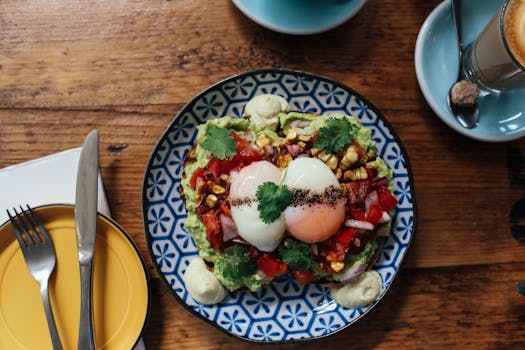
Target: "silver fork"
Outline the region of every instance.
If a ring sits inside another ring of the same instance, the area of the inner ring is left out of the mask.
[[[62,347],[55,323],[48,293],[48,281],[54,269],[56,262],[55,250],[50,237],[38,217],[27,204],[27,209],[25,210],[20,206],[21,214],[14,208],[15,217],[12,216],[8,209],[7,212],[15,234],[25,259],[28,270],[40,286],[40,291],[45,311],[52,342],[54,350],[61,350]]]

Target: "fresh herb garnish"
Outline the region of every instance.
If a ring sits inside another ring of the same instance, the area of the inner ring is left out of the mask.
[[[348,145],[352,142],[352,137],[356,134],[357,130],[346,117],[340,119],[333,117],[326,120],[326,125],[322,127],[314,142],[314,146],[319,149],[333,154],[337,153],[340,149]]]
[[[292,269],[298,270],[305,271],[309,269],[311,265],[311,261],[312,249],[308,244],[294,240],[294,239],[287,238],[279,247],[279,254],[284,262]]]
[[[220,268],[222,271],[222,275],[228,280],[234,282],[242,281],[242,279],[254,273],[257,269],[256,262],[249,256],[249,247],[244,245],[235,245],[225,249],[225,259],[221,260],[220,264],[221,264]]]
[[[272,182],[265,182],[258,187],[256,194],[256,196],[259,201],[258,207],[259,215],[263,222],[267,224],[271,223],[279,218],[282,212],[288,205],[292,197],[292,193],[285,184],[278,185]]]
[[[217,126],[211,123],[208,127],[208,131],[206,139],[203,143],[203,147],[207,150],[211,152],[214,156],[221,160],[234,156],[236,153],[236,144],[230,133],[227,129]]]

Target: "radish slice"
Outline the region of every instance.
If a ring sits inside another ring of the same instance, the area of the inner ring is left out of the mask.
[[[368,264],[364,263],[352,267],[350,268],[341,275],[340,282],[345,285],[348,284],[353,283],[357,281],[361,273],[366,270],[367,265]]]
[[[374,225],[373,224],[369,222],[351,219],[349,219],[344,222],[345,226],[354,228],[368,230],[372,230],[374,229]]]

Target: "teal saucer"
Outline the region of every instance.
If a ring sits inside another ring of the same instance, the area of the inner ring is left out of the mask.
[[[348,20],[358,12],[367,0],[233,0],[233,3],[248,17],[260,25],[274,31],[289,34],[302,35],[320,33],[336,27]]]
[[[466,129],[459,125],[449,108],[447,104],[447,95],[451,85],[455,82],[458,70],[458,58],[457,45],[451,7],[451,1],[447,0],[440,4],[428,17],[421,28],[417,39],[415,53],[415,65],[418,82],[423,94],[433,111],[449,126],[456,131],[468,137],[482,141],[491,142],[499,142],[510,141],[525,136],[525,89],[515,90],[503,93],[498,96],[494,95],[479,98],[480,118],[480,125],[473,129]],[[464,42],[469,43],[477,36],[497,11],[503,0],[478,1],[474,0],[463,0],[463,28]]]

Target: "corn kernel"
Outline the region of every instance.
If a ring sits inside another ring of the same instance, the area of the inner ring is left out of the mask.
[[[368,173],[367,173],[365,168],[361,167],[356,169],[351,169],[344,172],[343,176],[344,180],[350,180],[355,181],[360,180],[364,180],[368,178]]]
[[[286,139],[289,140],[294,140],[298,137],[297,133],[294,128],[289,128],[287,133],[286,135]]]
[[[212,192],[215,194],[222,194],[226,192],[226,189],[223,187],[217,184],[214,184],[212,187]]]
[[[339,168],[337,168],[335,174],[337,180],[341,179],[341,178],[343,174],[342,170]]]
[[[335,272],[339,272],[343,270],[345,265],[344,262],[331,262],[330,266]]]
[[[318,154],[318,158],[324,162],[326,163],[331,156],[331,154],[329,154],[324,151],[322,151],[322,152]]]
[[[213,194],[209,194],[206,196],[205,203],[208,207],[213,208],[216,204],[218,200],[218,197]]]
[[[261,148],[263,148],[271,143],[270,142],[270,141],[266,134],[262,133],[258,136],[258,137],[256,141],[256,145]]]
[[[350,145],[347,149],[342,159],[341,160],[341,167],[344,171],[350,167],[355,164],[359,160],[359,156],[355,150],[354,146]]]
[[[339,161],[337,156],[335,155],[331,155],[329,159],[326,162],[327,166],[332,170],[338,169],[337,168]]]
[[[311,147],[310,153],[311,151],[311,155],[315,157],[316,156],[319,154],[320,150],[314,147],[312,149]]]
[[[298,143],[296,144],[304,149],[306,147],[306,143],[302,141],[298,141],[300,142],[296,142]]]
[[[287,167],[288,165],[292,160],[293,159],[291,155],[289,154],[285,154],[287,155],[280,155],[277,159],[277,166],[282,169]]]
[[[230,176],[227,174],[223,174],[225,173],[221,174],[220,175],[220,179],[224,181],[229,181]]]
[[[310,141],[311,137],[312,136],[304,135],[299,135],[298,138],[301,141],[307,142]]]

